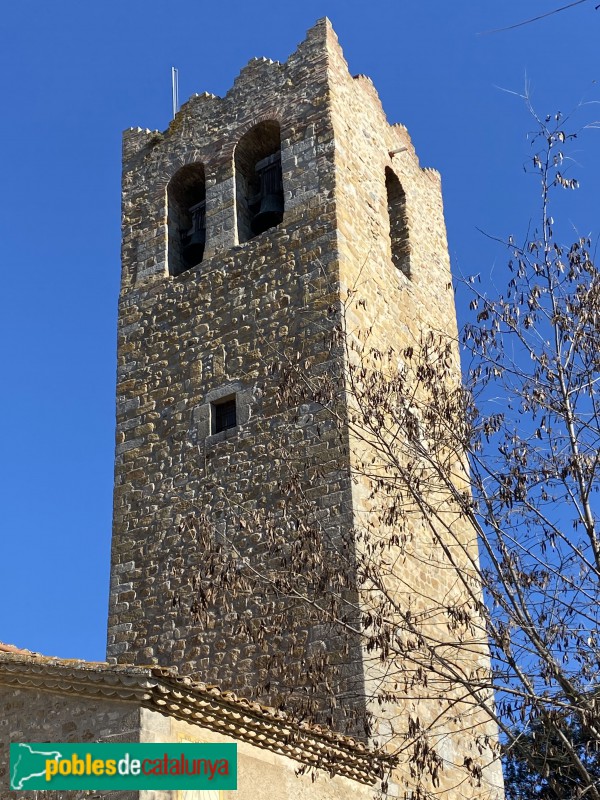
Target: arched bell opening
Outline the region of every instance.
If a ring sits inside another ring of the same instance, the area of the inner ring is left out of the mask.
[[[168,199],[168,258],[170,274],[175,276],[200,263],[203,259],[206,237],[206,204],[205,173],[203,164],[196,163],[184,166],[175,174],[169,183],[167,191]]]
[[[240,139],[235,150],[235,174],[238,242],[242,243],[282,222],[284,211],[284,202],[281,159],[280,125],[274,121],[266,121],[255,126]]]
[[[405,193],[398,178],[390,168],[385,169],[385,181],[387,197],[387,206],[389,221],[392,260],[397,269],[401,271],[405,276],[410,278],[410,259],[409,236]]]

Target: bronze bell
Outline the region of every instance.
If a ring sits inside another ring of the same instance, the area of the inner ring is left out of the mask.
[[[283,220],[284,207],[283,192],[266,194],[262,196],[259,209],[255,216],[252,218],[251,225],[252,232],[257,235],[272,227],[277,225]]]
[[[190,208],[189,211],[192,221],[191,228],[187,231],[181,233],[181,252],[184,263],[186,267],[190,267],[200,263],[202,261],[206,239],[205,218],[205,201],[201,201]]]
[[[182,254],[183,260],[186,266],[190,267],[200,263],[202,261],[206,237],[204,229],[192,233],[191,235],[186,235],[182,237]]]
[[[263,159],[256,164],[255,169],[260,181],[260,190],[259,194],[260,204],[257,212],[252,216],[250,225],[253,234],[257,235],[278,224],[282,221],[284,212],[284,204],[281,168],[281,154],[278,152]]]

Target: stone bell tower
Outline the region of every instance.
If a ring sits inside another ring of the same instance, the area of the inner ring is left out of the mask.
[[[366,499],[354,479],[349,433],[325,426],[309,405],[299,410],[294,428],[278,403],[268,368],[273,360],[309,355],[311,374],[344,373],[344,348],[331,347],[329,333],[339,320],[338,311],[350,288],[360,286],[361,301],[348,310],[348,329],[368,328],[377,346],[403,348],[425,327],[457,333],[438,173],[421,168],[404,126],[388,124],[372,82],[362,75],[351,77],[330,22],[319,20],[285,64],[255,58],[241,72],[226,96],[193,95],[164,133],[129,128],[124,134],[122,276],[119,308],[117,430],[108,658],[117,663],[174,666],[182,673],[273,705],[301,704],[311,691],[306,675],[315,663],[336,665],[328,682],[339,700],[337,713],[326,721],[346,731],[368,701],[369,664],[359,639],[349,630],[333,632],[298,606],[283,625],[276,599],[265,597],[262,589],[218,606],[200,620],[194,610],[199,585],[206,580],[206,542],[191,534],[185,520],[201,517],[214,542],[222,541],[250,565],[262,532],[240,524],[240,508],[259,515],[293,501],[281,477],[297,455],[317,468],[318,484],[307,482],[295,496],[308,497],[330,541],[349,541]],[[266,628],[260,648],[240,635],[242,617]],[[455,741],[445,744],[448,763],[460,763],[470,746]],[[425,570],[414,579],[431,591],[431,575]]]

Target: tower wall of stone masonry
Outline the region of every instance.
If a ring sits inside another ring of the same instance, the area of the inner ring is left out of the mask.
[[[338,430],[318,422],[311,407],[301,410],[295,430],[276,402],[276,381],[270,377],[269,364],[301,352],[312,376],[345,369],[343,349],[331,348],[330,335],[338,317],[329,310],[344,307],[348,340],[371,327],[369,346],[400,352],[430,328],[456,339],[456,324],[439,175],[420,166],[405,128],[388,124],[373,84],[362,75],[352,79],[329,21],[322,20],[284,65],[257,58],[245,67],[224,99],[205,94],[189,100],[164,134],[133,129],[124,133],[122,284],[120,293],[114,519],[107,658],[120,663],[174,665],[183,673],[274,705],[284,701],[290,681],[308,692],[307,663],[322,650],[335,651],[335,686],[341,705],[361,709],[365,694],[374,694],[383,677],[355,638],[329,632],[298,615],[290,629],[270,632],[261,650],[237,631],[236,615],[249,613],[269,625],[269,610],[258,596],[237,598],[233,614],[214,612],[203,626],[194,617],[194,576],[202,572],[203,552],[182,522],[190,515],[207,514],[221,540],[233,543],[252,563],[257,531],[239,529],[239,509],[278,509],[290,450],[321,465],[320,484],[303,486],[330,537],[346,539],[370,512],[369,487],[359,475],[359,443],[349,435],[343,417]],[[285,215],[281,225],[238,245],[234,147],[259,122],[274,120],[280,124]],[[206,247],[202,263],[176,277],[169,275],[167,185],[180,168],[201,161],[206,175]],[[456,590],[456,580],[445,576],[428,538],[426,520],[414,520],[414,541],[426,556],[412,573],[389,577],[401,605],[404,596],[441,598]],[[476,750],[476,737],[495,733],[476,716],[443,730],[437,741],[446,761],[442,788],[451,794],[463,774],[454,769]],[[387,167],[397,176],[405,193],[410,265],[409,277],[392,263],[385,177]],[[437,706],[415,694],[400,705],[376,710],[378,738],[402,739],[411,713],[426,722],[437,714]],[[235,392],[239,402],[237,428],[211,434],[210,404]],[[476,643],[473,666],[487,664],[484,643]],[[280,653],[284,659],[275,667],[271,656]],[[474,733],[463,733],[474,722]]]
[[[419,359],[419,343],[429,331],[451,345],[454,369],[453,385],[460,383],[457,321],[444,218],[440,176],[437,171],[421,167],[406,128],[388,123],[372,81],[361,74],[351,78],[340,48],[331,48],[332,113],[335,143],[336,201],[341,299],[344,305],[346,335],[350,359],[362,359],[367,367],[372,348],[385,355],[393,350],[392,366],[406,359],[405,348],[412,348]],[[439,701],[434,700],[436,677],[432,670],[427,687],[416,683],[400,703],[376,704],[376,738],[400,742],[411,718],[419,717],[424,730],[431,726],[431,740],[444,762],[439,788],[453,796],[460,784],[461,797],[493,797],[502,796],[502,770],[486,741],[495,739],[496,727],[473,701],[458,702],[464,690],[447,682],[438,685]],[[489,657],[483,628],[457,649],[445,604],[460,606],[468,599],[455,569],[450,567],[421,512],[417,508],[406,517],[412,538],[405,553],[386,550],[387,560],[393,564],[384,579],[398,609],[420,612],[431,620],[430,641],[449,642],[448,655],[464,673],[489,669]],[[353,473],[353,510],[360,527],[370,527],[371,534],[382,539],[392,532],[381,522],[380,509],[372,499],[373,481],[363,473],[371,454],[363,436],[350,435],[350,457]],[[396,174],[404,192],[409,256],[409,275],[397,267],[392,259],[385,169]],[[364,660],[367,696],[387,695],[388,691],[402,697],[402,678],[410,676],[411,669],[383,674],[378,659]],[[446,517],[452,530],[447,542],[455,552],[463,547],[469,558],[477,559],[477,543],[472,529],[450,511]],[[471,758],[483,767],[483,787],[468,787],[464,781],[464,758]],[[455,703],[455,712],[444,715],[442,724],[436,721],[445,699]],[[371,453],[379,464],[381,453]]]
[[[179,523],[188,516],[208,512],[218,534],[252,558],[254,540],[237,525],[238,509],[276,508],[287,457],[282,447],[282,417],[264,368],[273,360],[301,349],[319,370],[330,357],[323,330],[326,309],[337,302],[337,246],[329,75],[329,22],[317,24],[285,65],[257,59],[245,67],[224,99],[207,95],[191,98],[164,134],[131,129],[124,135],[122,282],[119,307],[117,418],[113,545],[107,658],[122,663],[176,665],[181,672],[277,704],[287,682],[303,683],[310,654],[324,649],[324,630],[304,622],[300,614],[290,630],[271,632],[265,653],[236,633],[236,612],[268,617],[260,597],[240,598],[232,614],[214,613],[205,627],[195,622],[193,576],[201,572],[203,553]],[[237,245],[235,202],[234,149],[240,138],[258,122],[277,119],[281,127],[281,157],[286,210],[283,224],[245,243]],[[206,177],[206,250],[201,264],[174,278],[167,269],[167,184],[181,166],[202,161]],[[292,435],[294,449],[320,462],[327,490],[306,486],[330,535],[352,526],[349,466],[342,455],[336,431],[317,433],[309,412]],[[362,697],[362,662],[357,644],[339,638],[326,645],[338,649],[345,677],[337,690]],[[236,391],[240,424],[234,429],[211,435],[209,405]],[[269,655],[284,653],[285,668],[273,667]]]

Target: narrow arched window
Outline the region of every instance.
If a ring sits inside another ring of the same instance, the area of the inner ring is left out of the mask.
[[[283,220],[284,204],[281,157],[280,125],[274,121],[266,121],[255,126],[240,139],[235,150],[235,176],[238,242],[242,243],[279,224]]]
[[[175,276],[200,263],[203,257],[206,238],[206,200],[204,168],[202,164],[191,164],[181,168],[172,178],[167,188],[168,202],[168,261],[170,274]]]
[[[387,205],[389,220],[391,248],[392,261],[398,270],[410,278],[410,256],[408,226],[406,210],[406,196],[398,178],[390,168],[385,169],[385,179],[387,198]]]

